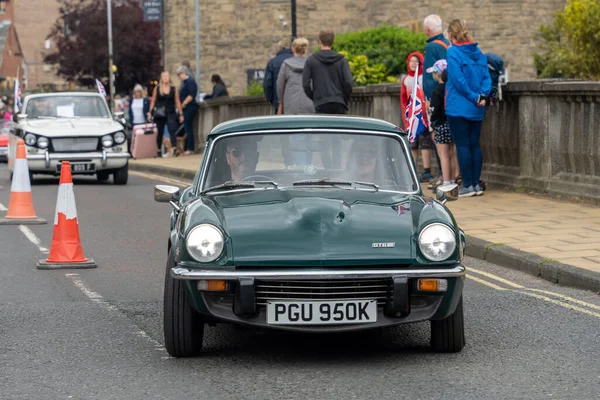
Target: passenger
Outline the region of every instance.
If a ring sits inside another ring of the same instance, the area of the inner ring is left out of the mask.
[[[383,169],[380,165],[381,154],[367,142],[362,140],[355,140],[349,153],[346,169],[349,172],[350,180],[377,184],[382,181],[383,175],[380,171]]]
[[[257,144],[256,142],[250,142],[242,140],[228,140],[226,150],[225,158],[229,167],[230,179],[225,180],[239,181],[253,173],[255,170],[258,159],[258,153],[256,152]]]

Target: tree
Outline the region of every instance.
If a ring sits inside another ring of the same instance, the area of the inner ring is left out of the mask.
[[[541,52],[533,55],[535,65],[541,77],[559,77],[582,78],[596,80],[600,80],[600,3],[596,0],[568,0],[567,4],[563,10],[557,13],[551,25],[542,25],[536,37]]]
[[[61,16],[55,23],[48,37],[56,43],[56,51],[45,57],[45,62],[58,65],[57,74],[85,85],[93,84],[95,78],[108,77],[108,41],[106,0],[59,0]],[[139,0],[113,0],[113,60],[118,69],[115,79],[117,93],[130,91],[136,83],[146,84],[152,79],[158,79],[160,72],[160,26],[158,22],[143,22],[143,14]]]

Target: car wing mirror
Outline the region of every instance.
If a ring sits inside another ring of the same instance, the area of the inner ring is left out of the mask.
[[[156,185],[154,188],[154,200],[157,202],[168,203],[178,201],[180,193],[180,189],[176,186],[164,185]]]
[[[454,201],[458,200],[459,194],[459,184],[447,184],[445,185],[441,185],[436,188],[436,196],[437,200],[443,203],[450,201]]]
[[[13,119],[13,121],[18,123],[19,121],[27,118],[27,114],[20,113],[22,114],[14,114]]]

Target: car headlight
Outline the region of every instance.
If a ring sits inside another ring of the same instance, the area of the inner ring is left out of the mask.
[[[120,144],[124,143],[126,139],[126,136],[124,132],[120,131],[114,134],[114,139],[115,143]]]
[[[39,137],[37,141],[37,146],[42,149],[46,149],[49,145],[49,141],[48,138],[44,137]]]
[[[106,135],[101,138],[102,145],[105,147],[110,147],[114,144],[113,139],[111,135]]]
[[[193,258],[200,262],[211,262],[217,259],[223,251],[224,247],[224,239],[223,235],[219,229],[213,225],[209,224],[200,224],[192,229],[187,236],[186,243],[187,250]]]
[[[424,256],[431,261],[444,261],[452,255],[456,247],[456,240],[455,233],[446,225],[438,223],[434,223],[424,228],[419,235],[419,247]]]
[[[34,134],[28,133],[24,136],[24,141],[27,145],[32,146],[36,144],[37,138]]]

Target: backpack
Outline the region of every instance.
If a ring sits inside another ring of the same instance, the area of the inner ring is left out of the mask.
[[[485,53],[488,65],[488,69],[490,74],[492,84],[491,87],[492,87],[489,100],[489,104],[493,104],[502,101],[502,90],[501,85],[505,83],[505,79],[504,60],[498,55],[494,53]]]

